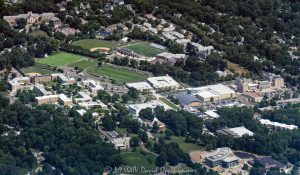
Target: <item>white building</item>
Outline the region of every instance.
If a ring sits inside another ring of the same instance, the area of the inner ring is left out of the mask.
[[[198,52],[207,53],[209,55],[214,48],[213,46],[204,46],[198,43],[192,42],[191,43],[192,45],[197,48]]]
[[[114,138],[109,141],[113,144],[114,144],[114,145],[116,149],[126,149],[130,148],[130,137],[123,137],[119,138]]]
[[[259,120],[261,124],[265,125],[269,128],[275,131],[291,130],[298,129],[298,126],[294,125],[290,125],[282,123],[277,122],[273,122],[267,119],[261,119]]]
[[[150,91],[148,92],[153,91],[153,89],[151,85],[149,83],[145,82],[137,82],[133,83],[128,83],[125,85],[129,88],[134,88],[141,92]]]
[[[93,80],[84,80],[81,82],[81,86],[82,85],[89,88],[89,89],[93,96],[97,95],[97,92],[100,90],[104,90],[103,86],[100,85],[100,82],[97,82]]]
[[[180,88],[180,84],[171,77],[167,75],[165,76],[151,77],[146,80],[156,89],[163,90],[172,89],[176,89]]]
[[[82,102],[87,102],[92,101],[92,98],[85,92],[78,92],[79,98],[75,98],[75,102],[77,103]]]
[[[22,86],[24,86],[30,83],[30,79],[27,77],[16,77],[18,78],[14,78],[13,80],[8,81],[8,83],[9,87],[12,92],[16,92],[17,90],[22,88]]]
[[[44,85],[40,84],[35,84],[34,87],[35,91],[36,90],[44,96],[51,95],[52,95],[52,92],[45,90],[45,89]]]
[[[214,101],[235,97],[236,94],[235,91],[228,87],[222,84],[215,84],[217,85],[203,86],[205,87],[192,88],[188,88],[188,90],[191,94],[195,95],[201,100],[205,102],[212,101],[210,100]]]
[[[147,102],[148,103],[134,104],[128,105],[128,109],[130,113],[136,116],[139,116],[140,111],[143,109],[149,108],[154,109],[159,106],[164,108],[166,110],[170,110],[171,108],[165,104],[157,100],[153,100],[155,101]]]
[[[100,107],[104,109],[108,108],[107,107],[107,105],[106,105],[102,102],[99,100],[95,101],[83,102],[78,103],[79,106],[84,108],[88,110],[89,109],[93,108]]]
[[[69,78],[64,75],[65,74],[59,73],[54,73],[56,74],[51,74],[51,76],[52,80],[56,80],[61,83],[68,84],[72,84],[76,82],[74,78]]]

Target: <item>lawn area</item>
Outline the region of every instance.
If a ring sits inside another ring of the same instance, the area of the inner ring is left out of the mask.
[[[96,39],[84,39],[82,40],[76,41],[72,44],[74,45],[82,47],[82,48],[89,49],[97,47],[104,47],[111,48],[116,47],[118,43],[113,41],[109,41]]]
[[[175,110],[178,110],[180,108],[177,106],[172,102],[165,98],[162,97],[158,99],[170,107]]]
[[[100,67],[92,67],[87,69],[87,73],[91,74],[89,75],[100,76],[108,76],[109,78],[121,83],[134,82],[145,80],[147,77],[147,75],[123,68],[108,66],[109,65],[104,65]]]
[[[41,30],[36,30],[38,31],[34,31],[29,34],[35,37],[49,37],[46,32],[45,32]]]
[[[233,72],[238,74],[240,75],[249,73],[249,71],[243,67],[230,61],[226,60],[228,67],[229,70],[233,71]]]
[[[79,61],[85,59],[81,56],[64,52],[59,52],[53,55],[48,56],[50,57],[39,59],[37,62],[37,63],[51,66],[56,67],[64,66],[65,65]]]
[[[148,57],[152,57],[156,56],[156,55],[161,53],[165,51],[164,50],[153,47],[149,45],[150,44],[146,42],[142,42],[140,43],[130,44],[126,46],[125,47],[130,50],[141,55],[147,56]]]
[[[193,150],[204,150],[205,148],[204,146],[200,146],[202,145],[198,142],[192,141],[192,143],[186,143],[185,141],[185,137],[182,137],[172,136],[171,140],[168,142],[173,142],[177,143],[182,150],[187,153],[188,153]]]
[[[68,65],[68,66],[76,68],[74,67],[78,67],[78,69],[83,70],[87,68],[92,67],[97,65],[97,62],[92,60],[81,60],[83,61],[76,62]]]
[[[123,151],[122,150],[121,155],[124,161],[124,165],[126,166],[130,166],[143,167],[146,169],[154,169],[156,168],[155,163],[156,156],[153,154],[145,152],[140,148],[137,148],[135,152],[127,151]]]
[[[22,68],[22,71],[25,73],[38,73],[44,75],[54,73],[54,71],[47,69],[40,68],[36,66],[32,66],[34,67],[28,67]]]

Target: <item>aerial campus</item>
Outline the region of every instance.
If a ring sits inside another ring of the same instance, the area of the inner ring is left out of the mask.
[[[109,0],[103,1],[75,1],[70,0],[50,2],[8,0],[3,2],[0,25],[0,135],[0,174],[161,174],[244,175],[299,174],[300,158],[300,133],[298,129],[300,125],[299,64],[299,31],[291,30],[285,37],[279,26],[265,33],[267,24],[258,27],[258,21],[251,23],[245,15],[235,15],[237,26],[233,27],[232,14],[209,3],[188,0],[179,5],[175,0],[173,6],[170,2]],[[201,13],[195,7],[200,8],[204,11],[213,8],[218,20],[224,20],[225,26],[205,20],[201,22]],[[247,24],[258,36],[265,35],[263,39],[252,38],[247,35]],[[232,36],[234,31],[240,33]]]

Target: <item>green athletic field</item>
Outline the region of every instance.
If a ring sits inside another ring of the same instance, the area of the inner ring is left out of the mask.
[[[95,39],[82,39],[84,40],[80,40],[73,43],[73,45],[79,46],[86,49],[89,49],[97,47],[104,47],[111,48],[116,47],[118,43],[116,42],[103,40]]]
[[[147,56],[148,57],[152,57],[156,56],[156,55],[161,53],[165,51],[164,50],[153,47],[148,44],[150,43],[144,42],[140,43],[132,44],[129,44],[126,46],[125,47],[130,50],[141,55]]]
[[[87,69],[87,73],[88,73],[95,76],[108,76],[109,78],[114,80],[118,82],[122,82],[124,83],[131,82],[135,82],[145,80],[147,77],[147,75],[130,70],[122,68],[114,67],[106,65],[104,65],[100,67],[92,67]]]
[[[76,67],[81,70],[83,70],[87,68],[92,67],[97,65],[97,61],[87,60],[81,60],[83,61],[76,62],[68,65],[68,66],[76,68],[74,67]]]
[[[37,61],[37,63],[51,66],[56,67],[58,67],[73,63],[85,59],[81,56],[64,52],[59,52],[59,53],[52,55],[46,58],[43,58]]]

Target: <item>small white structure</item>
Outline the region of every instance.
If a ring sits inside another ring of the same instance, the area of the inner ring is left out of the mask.
[[[129,88],[134,88],[141,92],[146,91],[152,91],[153,89],[151,85],[149,83],[145,82],[137,82],[133,83],[128,83],[125,85]]]
[[[86,112],[87,114],[87,111],[83,109],[79,109],[81,110],[76,110],[77,113],[81,116],[83,116]]]
[[[113,144],[114,144],[114,145],[116,149],[126,149],[130,148],[130,137],[123,137],[119,138],[114,138],[109,141]]]
[[[126,43],[130,40],[129,39],[128,37],[125,37],[121,39],[121,42]]]
[[[261,124],[265,125],[269,128],[275,131],[291,130],[298,129],[298,126],[294,125],[290,125],[282,123],[277,122],[273,122],[267,119],[261,119],[259,120]]]
[[[151,77],[147,79],[150,84],[156,89],[162,90],[171,89],[176,89],[180,88],[180,86],[178,82],[176,81],[171,77],[167,75],[165,76]]]
[[[157,100],[156,100],[149,102],[140,104],[136,104],[128,105],[128,109],[130,113],[136,116],[139,116],[140,111],[143,109],[149,108],[153,109],[159,106],[164,108],[166,110],[170,110],[171,108],[165,104]]]
[[[215,118],[219,118],[220,116],[215,112],[211,110],[209,110],[203,113],[205,114],[210,118],[214,119]]]
[[[100,82],[97,82],[93,80],[84,80],[81,82],[81,86],[82,85],[89,88],[89,90],[92,94],[94,96],[98,94],[96,93],[100,90],[104,90],[104,89],[100,84]]]

